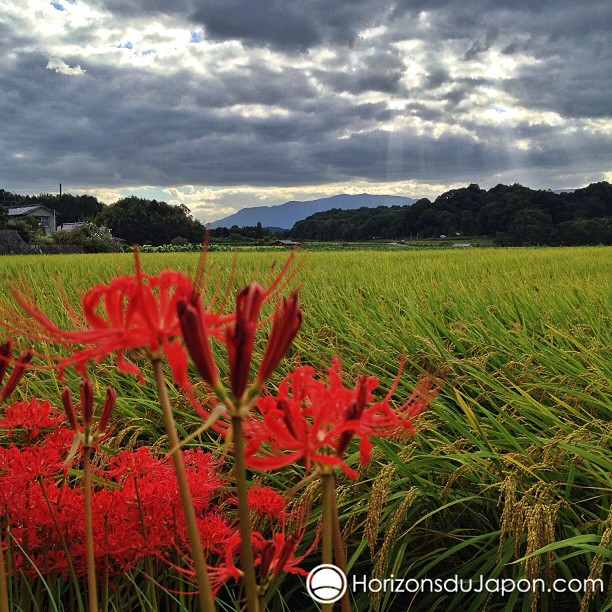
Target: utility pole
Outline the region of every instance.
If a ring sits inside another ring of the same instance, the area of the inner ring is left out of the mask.
[[[62,190],[62,185],[63,184],[59,183],[59,205],[61,211]],[[55,207],[53,211],[54,213],[54,227],[53,231],[56,232],[57,230],[57,220]]]

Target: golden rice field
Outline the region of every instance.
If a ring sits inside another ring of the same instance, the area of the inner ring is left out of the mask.
[[[352,593],[354,610],[612,610],[612,248],[478,249],[400,252],[315,252],[307,254],[291,284],[299,287],[305,322],[272,384],[277,383],[289,366],[304,362],[325,369],[338,354],[350,381],[361,372],[379,377],[383,392],[393,383],[403,354],[407,362],[395,395],[398,401],[409,395],[421,368],[442,374],[446,382],[430,409],[419,418],[416,436],[375,442],[372,465],[361,469],[357,481],[339,479],[339,508],[350,577],[449,580],[446,589],[406,592]],[[2,300],[11,299],[6,286],[17,279],[25,282],[57,323],[67,322],[57,283],[74,305],[85,288],[133,271],[133,256],[122,254],[9,257],[0,258]],[[113,384],[118,388],[117,429],[113,443],[148,444],[165,449],[155,392],[103,362],[95,374],[101,385]],[[282,263],[285,253],[239,253],[232,288],[255,278],[263,279],[273,262]],[[450,588],[456,577],[460,580],[543,580],[546,588],[522,592],[517,588],[491,592]],[[197,264],[197,254],[142,254],[143,269],[152,275],[168,267],[192,274]],[[300,579],[290,578],[267,605],[272,610],[302,609],[304,588]],[[55,372],[42,370],[30,378],[20,393],[58,399],[61,387]],[[212,253],[209,292],[218,284],[222,292],[231,276],[232,254]],[[184,435],[198,427],[198,417],[178,398],[177,419]],[[262,477],[280,488],[296,483],[292,470]],[[554,580],[575,581],[563,592],[553,592]],[[317,528],[318,514],[316,504],[308,526],[311,537]],[[229,598],[219,609],[235,609]],[[302,494],[316,496],[314,489],[306,488]]]

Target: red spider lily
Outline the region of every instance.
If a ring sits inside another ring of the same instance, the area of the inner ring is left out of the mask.
[[[223,555],[223,562],[218,563],[215,567],[208,566],[207,569],[209,573],[213,595],[216,595],[223,585],[230,580],[237,581],[242,577],[243,572],[237,568],[234,562],[234,558],[237,551],[240,547],[240,533],[235,533],[225,540]]]
[[[7,398],[13,393],[24,374],[33,356],[31,352],[27,352],[23,353],[19,356],[11,374],[2,388],[1,385],[12,357],[12,343],[8,341],[0,345],[0,403]]]
[[[261,516],[267,516],[279,520],[285,515],[286,503],[284,497],[269,487],[254,486],[248,490],[248,503],[249,509],[254,510]]]
[[[256,282],[246,286],[239,291],[236,298],[235,325],[226,329],[226,341],[229,361],[231,390],[235,399],[239,401],[246,389],[253,351],[255,333],[259,320],[259,312],[265,295],[263,290]]]
[[[319,541],[319,536],[317,535],[306,550],[300,555],[295,554],[306,531],[305,507],[302,506],[288,514],[284,514],[280,523],[281,529],[272,534],[271,538],[266,539],[259,533],[254,534],[258,541],[255,547],[258,553],[255,563],[258,567],[260,585],[265,589],[270,578],[273,578],[284,572],[306,576],[307,572],[299,566],[302,562],[316,547]],[[292,534],[287,534],[287,523],[290,519],[296,524]]]
[[[94,401],[92,383],[87,379],[80,382],[80,409],[82,417],[82,425],[78,423],[75,409],[72,400],[70,389],[67,386],[62,393],[62,401],[67,419],[75,434],[75,444],[81,443],[83,447],[91,447],[99,437],[103,435],[105,431],[116,401],[116,391],[111,387],[107,388],[105,399],[98,424],[92,428],[93,420],[93,407]]]
[[[261,551],[259,559],[259,570],[260,582],[265,582],[269,576],[274,577],[282,572],[297,573],[305,576],[308,572],[296,566],[304,557],[296,559],[294,555],[298,542],[298,538],[293,535],[286,537],[284,533],[275,533],[272,539],[266,542]]]
[[[245,287],[237,294],[235,324],[226,330],[226,341],[229,359],[231,388],[235,400],[241,399],[247,387],[249,371],[251,364],[255,332],[258,325],[259,313],[265,294],[259,285],[254,283]],[[276,308],[268,341],[254,383],[259,388],[269,377],[285,354],[298,331],[302,321],[302,314],[299,308],[297,295],[294,291],[288,299],[284,299],[281,305]]]
[[[254,469],[275,469],[303,459],[308,470],[312,464],[339,466],[353,479],[357,473],[344,462],[344,453],[351,438],[357,435],[360,439],[360,464],[367,464],[372,446],[369,436],[389,437],[402,428],[413,432],[412,420],[433,401],[440,385],[428,376],[421,377],[409,399],[397,408],[391,408],[390,399],[398,384],[401,368],[389,393],[381,401],[373,401],[372,391],[378,387],[378,378],[362,376],[352,390],[343,386],[339,359],[334,359],[332,367],[328,371],[327,381],[317,380],[313,368],[306,366],[297,369],[283,380],[276,397],[264,396],[255,403],[262,420],[251,419],[248,425],[247,464]]]
[[[167,563],[174,552],[185,555],[189,545],[178,499],[176,480],[167,457],[154,455],[147,447],[133,451],[123,451],[113,458],[105,457],[103,450],[99,450],[102,460],[96,471],[99,480],[92,494],[93,521],[98,527],[93,535],[96,563],[107,568],[110,575],[117,575],[138,567],[147,554]],[[37,567],[46,572],[58,571],[64,577],[69,575],[69,567],[62,543],[63,537],[77,575],[81,576],[86,574],[85,533],[83,514],[83,492],[75,480],[63,477],[63,460],[69,449],[74,432],[59,426],[53,433],[47,435],[35,446],[18,447],[14,444],[0,448],[0,505],[13,537]],[[210,491],[222,495],[225,491],[219,487],[226,481],[215,471],[218,464],[209,454],[198,451],[184,451],[198,517],[198,523],[206,551],[211,554],[223,554],[226,548],[225,543],[235,535],[235,529],[227,520]],[[27,576],[36,576],[36,569],[20,552],[15,551],[14,567],[19,567]]]
[[[16,402],[11,405],[6,407],[4,419],[0,420],[0,428],[8,428],[8,436],[12,436],[14,428],[20,427],[26,432],[27,440],[30,441],[43,429],[53,428],[65,420],[65,417],[52,407],[49,401],[42,401],[35,398],[26,401]]]
[[[259,324],[259,310],[270,293],[254,283],[240,290],[237,295],[234,324],[227,327],[225,334],[229,363],[231,391],[235,402],[240,403],[247,388],[256,329]],[[214,389],[218,396],[223,399],[225,393],[220,381],[217,367],[213,355],[208,332],[207,314],[202,307],[196,293],[178,302],[178,315],[185,344],[203,380]],[[302,314],[299,308],[297,294],[294,292],[275,309],[269,338],[254,383],[255,388],[259,389],[272,373],[286,352],[298,331],[302,321]],[[197,410],[204,418],[209,416],[206,410]]]
[[[66,302],[66,308],[75,329],[62,329],[47,317],[30,292],[13,289],[12,294],[24,312],[18,311],[4,304],[2,308],[7,327],[32,339],[59,344],[70,349],[71,355],[58,359],[60,376],[65,368],[72,365],[82,376],[86,376],[86,365],[91,360],[99,361],[116,352],[118,370],[135,375],[144,382],[138,365],[126,359],[127,352],[143,350],[150,358],[159,358],[165,353],[177,383],[187,386],[187,358],[179,340],[180,328],[177,316],[177,304],[180,299],[193,293],[193,284],[190,278],[178,272],[166,270],[155,276],[146,275],[141,270],[137,251],[135,251],[135,275],[118,276],[105,285],[97,285],[86,291],[81,299],[82,317],[78,316]],[[216,314],[207,316],[208,334],[223,339],[222,329],[232,318]],[[74,350],[75,345],[83,345],[82,349]]]
[[[299,511],[297,515],[297,524],[294,532],[290,536],[286,531],[286,519],[291,518],[285,514],[281,523],[281,530],[272,534],[271,538],[267,539],[260,532],[253,532],[253,547],[255,551],[255,565],[258,569],[260,589],[266,590],[270,579],[275,577],[284,572],[306,576],[308,572],[298,566],[318,546],[319,536],[315,537],[309,548],[297,556],[296,551],[306,531],[303,511]],[[240,547],[240,533],[234,533],[224,541],[223,561],[214,567],[208,567],[214,594],[229,580],[238,581],[242,575],[242,571],[235,566],[234,559]]]
[[[200,375],[206,383],[215,389],[219,387],[219,376],[212,352],[208,330],[210,326],[209,315],[204,310],[200,296],[197,292],[193,291],[190,295],[182,298],[177,302],[177,313],[186,347]]]
[[[302,313],[299,307],[297,293],[293,292],[287,299],[284,299],[282,305],[276,308],[268,341],[255,380],[255,385],[260,386],[270,377],[287,351],[294,339],[302,323]]]

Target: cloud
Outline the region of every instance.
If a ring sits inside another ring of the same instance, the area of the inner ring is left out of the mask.
[[[62,59],[54,57],[49,60],[46,67],[47,70],[52,70],[58,73],[71,76],[79,76],[85,74],[86,71],[78,65],[72,67],[62,60]]]
[[[179,1],[111,0],[63,1],[61,11],[33,0],[7,5],[0,28],[0,117],[4,119],[0,142],[0,187],[30,191],[61,183],[110,195],[146,185],[168,190],[159,195],[205,210],[269,202],[291,194],[320,193],[324,186],[347,192],[356,184],[395,190],[399,184],[428,193],[431,187],[462,183],[523,182],[542,187],[578,186],[612,172],[612,82],[604,76],[612,73],[612,56],[607,36],[612,26],[612,7],[607,0],[591,0],[576,6],[552,2],[461,0],[354,0],[290,2],[286,0],[263,0],[256,5],[245,0]]]

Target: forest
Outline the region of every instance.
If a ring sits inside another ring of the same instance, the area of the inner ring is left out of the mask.
[[[606,182],[598,182],[572,192],[557,193],[547,190],[535,190],[516,184],[509,186],[499,184],[487,191],[475,184],[443,193],[432,202],[424,197],[411,206],[366,208],[349,211],[335,209],[315,214],[295,224],[290,233],[292,238],[301,240],[344,241],[379,239],[403,239],[475,236],[490,237],[501,246],[612,244],[612,185]]]

